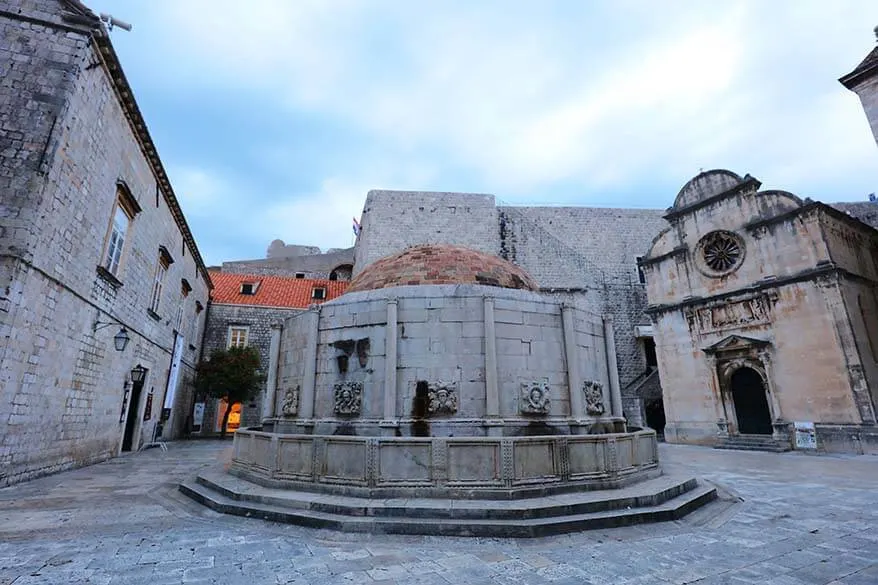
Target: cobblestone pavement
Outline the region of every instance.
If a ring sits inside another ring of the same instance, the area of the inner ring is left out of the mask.
[[[190,502],[176,491],[176,481],[193,475],[201,467],[229,458],[230,442],[194,441],[169,444],[168,453],[155,449],[0,490],[0,585],[65,584],[349,584],[509,584],[524,583],[641,585],[654,584],[744,585],[749,584],[792,585],[821,584],[878,585],[878,457],[753,453],[667,445],[660,447],[663,464],[667,470],[692,473],[720,485],[724,499],[677,522],[523,540],[345,534],[220,515]]]

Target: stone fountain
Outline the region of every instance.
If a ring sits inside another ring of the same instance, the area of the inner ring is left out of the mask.
[[[291,318],[274,329],[263,428],[236,431],[233,459],[228,469],[206,472],[181,486],[181,491],[222,512],[345,530],[427,534],[527,536],[677,518],[717,495],[691,478],[662,476],[654,431],[626,428],[616,367],[612,321],[576,304],[563,304],[539,291],[533,279],[513,263],[469,249],[443,245],[415,247],[375,262],[355,277],[344,296]]]

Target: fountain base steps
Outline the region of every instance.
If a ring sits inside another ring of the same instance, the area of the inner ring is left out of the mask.
[[[678,519],[717,498],[717,489],[693,478],[662,475],[621,489],[569,493],[512,500],[420,498],[376,499],[267,488],[217,470],[203,472],[194,479],[181,484],[179,488],[182,493],[218,512],[306,526],[353,532],[423,535],[502,537],[536,537],[590,529],[600,529]]]

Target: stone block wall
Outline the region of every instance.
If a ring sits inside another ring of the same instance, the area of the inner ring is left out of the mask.
[[[278,414],[282,413],[282,404],[287,391],[293,391],[297,390],[301,392],[305,370],[307,347],[311,336],[317,333],[312,330],[311,311],[300,313],[283,321],[280,339],[280,353],[278,361],[277,386],[275,397],[274,412]],[[301,408],[301,393],[298,401]]]
[[[304,273],[304,278],[315,279],[328,279],[334,270],[339,280],[350,280],[354,258],[354,248],[319,253],[271,257],[264,259],[245,260],[224,262],[221,269],[225,272],[260,275],[287,276],[292,277],[299,273]]]
[[[153,164],[146,157],[97,52],[92,34],[60,21],[61,1],[29,1],[2,5],[0,29],[0,142],[0,189],[0,254],[2,258],[0,312],[0,403],[5,413],[0,419],[0,485],[108,458],[119,452],[127,409],[137,408],[134,448],[151,439],[161,412],[176,331],[185,337],[174,406],[163,429],[165,438],[182,434],[190,382],[204,322],[194,303],[207,304],[208,282],[168,203],[171,194],[160,193]],[[117,279],[104,278],[99,271],[120,179],[126,183],[140,208],[129,228]],[[157,314],[148,313],[160,245],[172,256]],[[149,370],[139,403],[126,403],[125,382],[132,368],[139,364]],[[124,326],[131,340],[124,352],[114,351],[112,338]],[[183,295],[182,279],[187,279],[192,291]],[[146,410],[150,391],[153,397],[149,416]],[[110,325],[94,327],[96,321]]]
[[[229,344],[229,331],[231,327],[248,327],[247,345],[258,349],[263,373],[267,376],[270,360],[269,350],[271,335],[271,326],[301,312],[297,309],[219,304],[212,303],[209,310],[203,343],[203,357],[208,357],[212,351],[227,348]],[[252,400],[242,405],[241,429],[261,425],[262,404],[265,397],[264,383],[261,392]],[[215,422],[221,414],[218,410],[221,404],[219,400],[210,399],[205,401],[204,423],[200,435],[215,434]]]
[[[368,195],[363,217],[363,230],[356,246],[357,272],[367,263],[411,245],[428,242],[457,244],[492,253],[514,262],[535,278],[544,292],[559,298],[575,298],[597,314],[613,314],[620,381],[627,404],[637,408],[625,408],[631,424],[642,424],[640,402],[632,393],[647,367],[641,342],[634,335],[635,326],[650,323],[643,311],[647,306],[645,286],[639,279],[637,258],[646,255],[653,239],[667,224],[661,210],[576,207],[542,207],[494,206],[494,198],[490,196],[455,193],[373,192]],[[461,217],[460,210],[470,211]],[[484,224],[477,227],[472,222]]]
[[[570,307],[572,330],[565,332],[561,305],[534,292],[475,285],[419,285],[350,293],[313,311],[286,320],[281,338],[278,387],[275,411],[282,420],[275,428],[288,432],[302,425],[313,425],[315,434],[377,434],[386,422],[404,436],[417,433],[417,425],[427,425],[433,435],[468,436],[485,434],[485,416],[505,420],[508,433],[552,434],[552,425],[567,428],[572,414],[577,420],[594,419],[596,414],[571,410],[569,367],[575,368],[576,393],[585,393],[581,383],[587,381],[606,389],[605,416],[610,417],[610,381],[602,319],[577,307]],[[297,422],[297,417],[309,418],[303,403],[289,420],[282,415],[282,403],[287,390],[299,388],[302,402],[309,382],[308,343],[316,344],[312,422]],[[418,396],[428,388],[443,388],[455,397],[450,411],[439,409],[429,416]],[[354,411],[337,410],[339,388],[353,388],[361,396]],[[550,400],[536,411],[524,404],[534,385],[542,387]],[[497,406],[489,407],[489,368],[493,368],[497,391]],[[491,312],[490,337],[485,316]],[[387,328],[396,320],[393,334]],[[495,353],[488,350],[489,338]]]
[[[454,244],[497,255],[499,248],[499,236],[497,228],[497,211],[493,196],[479,194],[373,190],[368,193],[360,221],[362,228],[355,247],[355,275],[367,265],[376,260],[417,244]]]

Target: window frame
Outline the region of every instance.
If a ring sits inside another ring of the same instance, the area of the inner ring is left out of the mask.
[[[116,193],[109,218],[99,265],[109,274],[118,279],[125,263],[126,255],[126,245],[135,219],[142,209],[130,191],[127,185],[122,179],[118,179],[116,185]],[[119,238],[113,239],[116,232],[116,220],[118,213],[122,213],[127,221],[124,231]],[[114,245],[118,240],[122,240],[120,244]],[[114,255],[116,259],[114,263],[113,259]]]
[[[249,339],[250,327],[247,325],[229,325],[227,332],[226,348],[229,349],[233,347],[249,347]],[[243,332],[243,343],[233,343],[234,339],[233,334],[234,331]]]
[[[255,281],[245,281],[241,283],[239,289],[239,294],[247,296],[253,296],[257,293],[260,283],[261,282]],[[247,291],[245,291],[245,287],[247,287]]]
[[[158,259],[154,273],[153,283],[149,308],[153,313],[157,314],[161,305],[161,297],[164,291],[164,286],[170,264],[167,261],[166,257],[160,253]]]
[[[311,296],[311,300],[319,300],[324,301],[327,297],[327,287],[316,286],[312,287]],[[318,291],[320,291],[320,296],[316,296]]]

